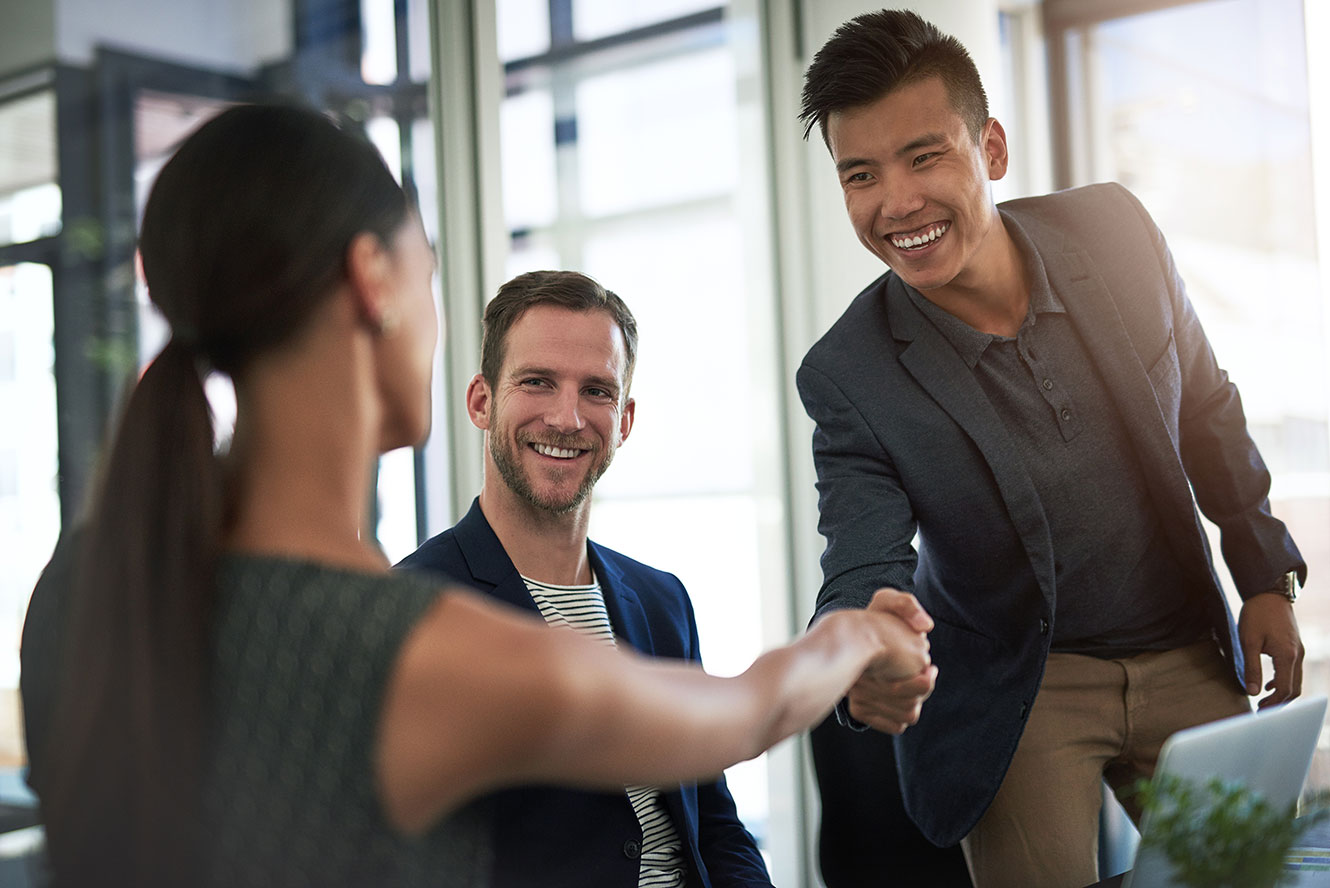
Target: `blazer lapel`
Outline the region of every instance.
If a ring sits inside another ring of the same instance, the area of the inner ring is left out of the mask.
[[[971,371],[952,346],[911,301],[904,284],[896,275],[889,278],[886,297],[890,328],[895,339],[908,342],[899,355],[900,363],[972,440],[989,465],[1008,513],[1021,538],[1045,599],[1052,603],[1054,572],[1051,539],[1043,507],[1014,442]]]
[[[626,643],[637,650],[646,653],[655,653],[648,621],[636,592],[629,587],[622,571],[605,554],[605,550],[588,540],[588,550],[592,565],[598,579],[616,640],[621,643]]]
[[[534,612],[539,612],[525,584],[484,515],[477,499],[463,518],[454,528],[455,539],[466,561],[468,569],[478,585],[489,586],[493,596],[514,606]]]

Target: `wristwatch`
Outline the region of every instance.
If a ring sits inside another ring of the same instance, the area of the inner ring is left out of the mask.
[[[1285,598],[1291,603],[1296,601],[1298,589],[1298,579],[1296,571],[1289,571],[1280,578],[1275,587],[1268,591],[1279,594]]]

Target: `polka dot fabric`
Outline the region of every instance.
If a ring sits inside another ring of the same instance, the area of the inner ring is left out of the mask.
[[[487,809],[483,803],[464,810],[419,839],[402,838],[387,824],[374,790],[372,756],[384,689],[399,648],[415,623],[439,595],[438,582],[418,573],[368,574],[281,559],[232,556],[221,563],[214,640],[213,741],[205,787],[205,871],[216,886],[482,886],[488,866]]]

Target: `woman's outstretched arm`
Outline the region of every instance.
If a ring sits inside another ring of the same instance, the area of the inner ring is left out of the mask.
[[[865,670],[902,679],[928,669],[927,638],[895,614],[858,610],[830,613],[796,641],[761,655],[746,672],[731,679],[711,676],[694,666],[614,649],[568,630],[561,630],[468,592],[446,593],[407,638],[389,683],[379,727],[377,775],[384,808],[397,827],[409,831],[424,829],[449,810],[486,791],[521,783],[551,783],[608,788],[632,783],[669,784],[712,776],[821,720]]]

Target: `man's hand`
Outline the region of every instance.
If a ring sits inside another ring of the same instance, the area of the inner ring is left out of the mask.
[[[887,664],[870,665],[848,693],[849,712],[854,718],[875,729],[890,734],[899,734],[917,722],[924,702],[933,690],[938,669],[930,663],[921,673],[904,678],[892,673]],[[933,621],[913,596],[897,590],[884,588],[877,591],[867,609],[893,614],[916,632],[927,633],[933,628]]]
[[[1301,693],[1304,650],[1293,612],[1292,603],[1278,593],[1261,593],[1245,601],[1241,609],[1238,624],[1239,637],[1245,658],[1245,680],[1247,693],[1254,697],[1261,692],[1262,672],[1261,654],[1269,655],[1273,660],[1274,675],[1264,688],[1274,692],[1259,701],[1259,708],[1290,701]]]

